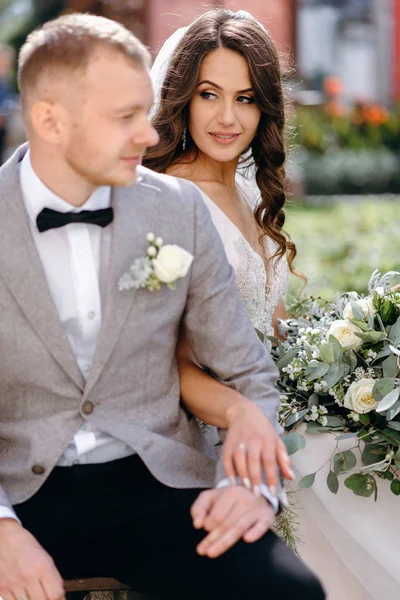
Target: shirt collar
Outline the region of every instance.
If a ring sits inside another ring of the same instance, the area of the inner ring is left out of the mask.
[[[73,206],[51,191],[36,174],[32,166],[30,155],[30,150],[28,149],[20,165],[20,181],[22,194],[29,217],[32,222],[36,223],[37,216],[41,211],[45,207],[62,212],[79,212],[82,210],[94,210],[108,208],[111,204],[111,188],[107,186],[98,187],[83,205],[79,207]]]

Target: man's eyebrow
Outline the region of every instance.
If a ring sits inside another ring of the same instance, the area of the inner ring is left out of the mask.
[[[119,108],[114,111],[117,113],[130,112],[134,112],[142,109],[146,107],[144,105],[136,104],[130,104]]]
[[[215,83],[209,80],[203,80],[197,84],[197,88],[198,87],[203,84],[208,84],[222,91],[223,89],[222,87]],[[241,93],[252,92],[253,90],[254,89],[250,87],[242,90],[238,90],[237,93]]]

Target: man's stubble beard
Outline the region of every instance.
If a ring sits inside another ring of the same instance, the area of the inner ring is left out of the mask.
[[[83,151],[82,153],[82,146],[78,143],[71,147],[67,153],[65,159],[68,165],[80,178],[84,180],[92,186],[96,188],[103,186],[118,187],[128,187],[132,185],[136,182],[137,176],[136,169],[132,174],[131,178],[124,178],[94,170],[90,167],[91,161]],[[94,164],[94,154],[92,153]],[[80,146],[79,151],[77,148]]]

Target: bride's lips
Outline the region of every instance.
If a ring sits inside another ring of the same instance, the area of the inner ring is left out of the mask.
[[[219,131],[215,131],[217,132],[210,132],[210,134],[214,141],[215,141],[220,144],[226,145],[233,144],[238,138],[240,134],[238,133],[231,133]]]

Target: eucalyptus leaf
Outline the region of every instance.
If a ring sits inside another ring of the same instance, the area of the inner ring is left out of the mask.
[[[375,478],[368,474],[358,473],[352,475],[345,479],[344,483],[346,487],[352,490],[356,495],[366,497],[370,497],[376,490],[376,483]]]
[[[334,362],[335,358],[334,352],[334,348],[332,344],[328,343],[320,348],[320,355],[319,355],[321,360],[326,363],[331,364]]]
[[[343,364],[332,364],[327,372],[324,377],[324,382],[325,380],[328,389],[332,388],[337,383],[342,379],[344,373]]]
[[[370,420],[369,415],[367,414],[360,414],[359,417],[359,419],[362,425],[365,425],[369,424]]]
[[[365,317],[364,318],[364,313],[360,306],[355,302],[353,301],[351,301],[351,306],[354,317],[356,319],[360,321],[364,321]]]
[[[328,475],[327,478],[327,484],[328,488],[332,493],[336,494],[339,488],[339,480],[337,476],[334,472],[330,470]]]
[[[341,452],[336,454],[333,459],[334,463],[334,470],[336,474],[348,471],[356,466],[356,462],[357,462],[355,454],[352,451],[348,450],[347,451]]]
[[[307,422],[306,432],[310,434],[324,433],[328,430],[324,427],[318,423],[314,422]]]
[[[329,416],[328,414],[327,419],[327,424],[328,426],[333,428],[336,427],[342,427],[343,425],[343,420],[341,417],[333,416]]]
[[[312,473],[305,476],[299,481],[299,487],[304,488],[309,488],[314,484],[315,478],[316,473]]]
[[[397,424],[399,427],[394,427],[392,428],[400,430],[400,422],[398,421],[393,421],[393,420],[400,412],[400,401],[397,401],[387,412],[386,416],[386,420],[389,422],[388,425],[391,426],[390,424],[393,423]]]
[[[349,433],[343,434],[339,436],[336,437],[336,440],[339,441],[346,439],[353,438],[353,437],[357,437],[357,433],[355,432],[353,433]]]
[[[356,318],[352,319],[350,319],[350,322],[357,326],[361,331],[366,332],[371,331],[369,330],[373,329],[373,325],[372,327],[364,321],[362,321]]]
[[[345,355],[346,358],[349,365],[350,371],[348,372],[352,373],[357,366],[357,356],[354,350],[350,349]]]
[[[368,324],[372,330],[374,327],[374,315],[372,311],[371,311],[369,307],[368,308],[368,313],[367,318]]]
[[[260,341],[264,343],[265,337],[264,333],[263,333],[259,330],[256,328],[254,328],[257,335],[260,340]]]
[[[400,345],[400,317],[399,317],[391,328],[390,327],[389,338],[390,342],[396,347],[399,343]]]
[[[385,439],[391,443],[396,445],[400,445],[400,431],[390,428],[386,428],[381,431],[381,435],[383,435]]]
[[[369,466],[377,463],[384,459],[387,453],[387,447],[377,444],[366,444],[364,450],[362,457],[363,462],[365,466]]]
[[[378,331],[372,330],[373,331],[363,332],[355,332],[355,335],[360,338],[363,342],[371,344],[374,344],[382,341],[386,339],[386,333]]]
[[[400,483],[399,479],[393,479],[393,480],[391,483],[390,488],[393,494],[394,494],[399,497],[400,493]]]
[[[381,413],[387,410],[393,406],[397,401],[399,397],[400,393],[400,388],[396,388],[391,391],[385,396],[381,400],[376,408],[377,412]]]
[[[289,427],[300,421],[309,411],[308,407],[299,411],[295,413],[290,414],[288,418],[286,419],[285,424],[286,427]]]
[[[319,406],[319,404],[320,404],[318,395],[315,393],[313,393],[308,399],[308,406],[309,410],[312,406]]]
[[[329,369],[330,365],[325,363],[318,363],[316,364],[310,364],[305,371],[306,376],[308,381],[313,381],[322,377],[326,374]]]
[[[400,431],[400,422],[398,421],[390,421],[387,423],[389,427],[394,429],[398,431]]]
[[[283,356],[277,361],[276,365],[277,367],[280,371],[290,363],[297,354],[298,352],[298,348],[293,348],[290,350]]]
[[[383,373],[384,377],[394,377],[397,371],[397,358],[393,354],[389,354],[391,355],[382,363]]]
[[[304,437],[297,432],[292,432],[283,436],[282,441],[285,443],[286,449],[289,455],[293,454],[299,450],[303,449],[306,445],[306,441]]]
[[[335,336],[331,335],[329,337],[329,344],[331,344],[333,348],[334,357],[334,361],[338,363],[342,361],[343,357],[343,349],[340,343]]]
[[[374,400],[380,401],[388,394],[394,389],[394,382],[393,378],[383,378],[376,381],[373,388],[372,393]]]

